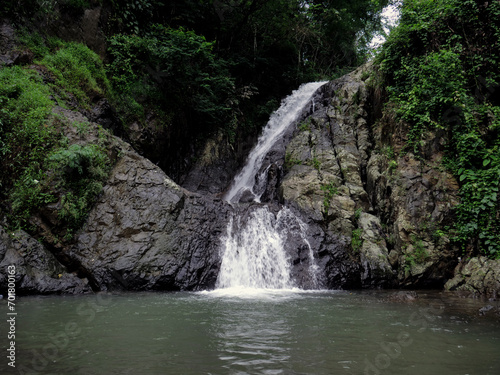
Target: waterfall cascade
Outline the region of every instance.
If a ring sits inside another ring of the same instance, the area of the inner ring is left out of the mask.
[[[291,276],[291,262],[285,248],[288,237],[296,237],[302,243],[301,247],[308,250],[310,286],[317,287],[317,267],[314,262],[313,251],[305,235],[307,227],[292,211],[285,207],[281,208],[276,214],[265,205],[254,205],[247,208],[251,212],[244,218],[236,214],[229,222],[226,235],[222,240],[222,263],[217,282],[217,288],[242,288],[285,289],[297,287]],[[265,172],[258,176],[266,155],[300,114],[306,105],[310,105],[313,94],[326,82],[316,82],[303,85],[283,101],[281,106],[271,117],[255,147],[248,156],[246,164],[234,180],[224,199],[237,204],[245,193],[247,201],[249,194],[255,203],[259,201],[265,187]]]
[[[261,167],[265,157],[272,147],[280,138],[291,124],[296,120],[305,106],[309,104],[315,91],[327,82],[312,82],[301,86],[298,90],[294,91],[291,95],[284,99],[279,109],[272,114],[257,143],[250,153],[244,166],[241,171],[234,179],[230,189],[225,195],[224,199],[230,202],[238,202],[245,192],[249,192],[253,195],[253,200],[259,202],[262,192],[259,188],[262,184],[256,181],[256,177]]]

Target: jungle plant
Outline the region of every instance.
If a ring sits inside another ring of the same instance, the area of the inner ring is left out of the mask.
[[[96,198],[102,190],[103,184],[108,175],[110,166],[110,161],[107,155],[102,148],[97,145],[91,144],[83,146],[74,144],[69,147],[57,150],[47,159],[49,169],[54,172],[58,183],[57,188],[62,190],[61,206],[59,217],[63,224],[71,230],[79,228],[85,219],[90,209]]]
[[[63,47],[53,54],[49,54],[45,56],[41,63],[47,67],[56,78],[56,83],[53,87],[60,95],[63,99],[70,99],[69,95],[73,95],[76,99],[79,106],[87,107],[94,101],[96,97],[103,97],[107,94],[111,94],[111,88],[102,61],[98,55],[82,44],[78,43],[67,43]]]
[[[391,34],[377,59],[386,81],[391,102],[396,105],[399,121],[408,125],[406,152],[413,152],[417,158],[421,158],[423,141],[428,131],[440,131],[447,135],[446,165],[459,181],[461,202],[456,208],[457,219],[453,229],[454,239],[466,252],[483,254],[493,258],[500,258],[500,219],[499,213],[500,163],[499,151],[500,145],[500,103],[497,98],[500,85],[500,75],[498,68],[500,61],[500,3],[451,0],[407,0],[403,5],[400,24]]]
[[[351,238],[351,246],[352,250],[356,253],[360,251],[361,247],[362,247],[363,241],[362,237],[363,231],[361,228],[357,228],[352,231]]]
[[[323,205],[323,212],[324,216],[327,216],[333,196],[338,194],[338,190],[336,186],[335,186],[333,182],[330,182],[332,183],[322,185],[320,189],[324,192]]]

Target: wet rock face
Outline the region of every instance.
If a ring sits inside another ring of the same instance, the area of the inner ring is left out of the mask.
[[[186,290],[210,288],[214,286],[220,264],[218,234],[225,229],[227,212],[230,208],[219,200],[208,200],[202,197],[188,192],[177,185],[152,163],[133,152],[127,152],[115,167],[101,198],[92,211],[85,227],[77,238],[76,245],[70,250],[70,256],[76,259],[93,276],[95,284],[100,290],[117,289],[144,290]]]

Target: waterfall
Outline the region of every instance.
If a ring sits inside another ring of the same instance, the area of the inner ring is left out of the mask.
[[[242,170],[234,179],[230,189],[225,195],[224,199],[230,202],[238,202],[245,192],[251,193],[254,201],[259,201],[262,193],[259,189],[255,189],[256,176],[262,165],[263,160],[272,147],[280,138],[287,129],[297,118],[303,109],[310,101],[315,91],[326,82],[311,82],[303,85],[284,100],[279,109],[272,114],[267,124],[258,140],[257,144],[250,153]]]
[[[297,286],[291,275],[292,261],[287,254],[286,245],[291,238],[301,244],[301,248],[308,252],[309,274],[310,285],[314,287],[318,286],[317,267],[314,262],[313,251],[306,237],[307,226],[290,209],[283,207],[274,213],[267,205],[256,204],[240,208],[245,215],[238,213],[231,218],[227,227],[227,233],[222,239],[222,261],[216,287],[223,288],[291,289]],[[224,200],[237,204],[244,194],[255,202],[259,202],[263,191],[268,168],[259,175],[266,155],[286,131],[289,126],[296,120],[306,105],[310,105],[313,93],[326,82],[316,82],[303,85],[283,101],[281,107],[271,115],[270,119],[256,145],[250,153],[242,170],[235,178]]]

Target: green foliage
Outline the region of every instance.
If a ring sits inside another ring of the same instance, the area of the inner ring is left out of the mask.
[[[363,232],[362,228],[357,228],[352,231],[351,238],[351,247],[354,252],[359,252],[362,246],[363,242],[362,236]]]
[[[234,121],[234,109],[238,104],[234,83],[228,72],[224,61],[216,58],[213,52],[213,43],[207,42],[204,37],[183,29],[173,30],[156,25],[146,37],[134,35],[117,35],[110,39],[110,50],[113,60],[108,69],[115,89],[120,93],[126,117],[140,116],[141,104],[147,101],[153,103],[156,107],[166,112],[172,122],[185,126],[199,122],[220,127],[231,126]]]
[[[425,262],[429,255],[427,251],[424,246],[424,244],[422,240],[413,235],[412,240],[413,251],[409,254],[405,254],[405,270],[408,271],[414,266],[418,264],[421,264]]]
[[[333,196],[338,194],[338,190],[336,186],[335,186],[333,182],[330,182],[332,183],[321,185],[321,190],[325,193],[323,201],[323,212],[325,216],[329,214],[328,213]]]
[[[289,170],[295,165],[301,165],[302,163],[303,162],[299,159],[297,159],[293,158],[292,153],[286,153],[285,158],[285,164],[284,162],[285,169]]]
[[[120,29],[125,29],[122,31],[139,34],[148,27],[154,15],[154,7],[160,4],[159,2],[152,0],[111,0],[111,2],[115,11],[115,16],[114,20]]]
[[[310,165],[314,167],[318,172],[320,172],[321,166],[321,161],[315,156],[313,156],[313,157],[309,162]]]
[[[386,146],[382,148],[382,154],[384,155],[390,160],[394,159],[395,155],[395,153],[393,147],[389,146]]]
[[[30,167],[25,170],[21,178],[17,180],[10,194],[10,199],[12,203],[13,220],[16,225],[25,229],[29,228],[29,219],[36,211],[47,204],[59,202],[58,207],[60,226],[65,228],[66,234],[70,234],[82,225],[97,196],[102,190],[102,184],[108,176],[110,162],[106,153],[98,145],[90,145],[82,146],[75,144],[65,148],[57,148],[42,161],[39,168]]]
[[[107,178],[110,168],[110,161],[106,153],[101,147],[92,144],[83,146],[75,144],[67,148],[59,149],[47,158],[49,169],[55,173],[58,183],[58,188],[64,192],[61,199],[61,208],[59,213],[59,217],[62,222],[70,231],[79,228],[85,220],[95,200],[102,190],[102,184]]]
[[[311,130],[311,126],[312,122],[311,117],[308,117],[306,120],[301,123],[300,124],[298,128],[301,131],[309,131]]]
[[[0,183],[4,189],[9,189],[15,180],[23,174],[24,169],[32,165],[35,170],[46,155],[46,150],[50,148],[59,137],[56,127],[47,120],[54,104],[50,98],[50,92],[47,86],[43,84],[41,77],[34,71],[15,66],[15,67],[0,69],[0,165],[2,172],[0,176]]]
[[[356,222],[358,221],[360,217],[362,212],[362,208],[358,208],[358,210],[357,208],[354,214],[354,221]]]
[[[377,60],[385,76],[391,100],[397,107],[398,118],[409,126],[407,149],[418,156],[422,154],[422,146],[426,131],[440,130],[449,135],[447,149],[447,165],[460,182],[461,203],[456,209],[455,238],[464,248],[495,258],[500,256],[500,218],[499,214],[500,162],[499,146],[500,120],[500,109],[497,97],[500,80],[500,3],[451,0],[409,0],[404,2],[400,24],[391,34]]]
[[[54,87],[64,99],[70,99],[69,95],[73,95],[81,106],[89,106],[92,101],[97,97],[101,97],[110,92],[110,85],[100,57],[83,44],[77,43],[68,43],[62,48],[55,53],[44,56],[46,57],[40,62],[47,67],[56,78],[56,84]]]
[[[51,98],[53,94],[49,85],[45,84],[39,71],[44,72],[43,66],[26,68],[14,67],[0,69],[0,183],[2,187],[2,200],[11,205],[11,222],[22,229],[30,229],[30,217],[49,204],[58,204],[60,225],[69,234],[81,225],[97,196],[102,189],[102,183],[107,176],[110,164],[106,153],[96,145],[83,146],[75,145],[69,147],[62,141],[61,130],[63,125],[58,117],[52,114],[54,103]],[[57,79],[57,89],[60,96],[69,97],[68,92],[89,104],[93,95],[101,95],[108,88],[102,65],[98,57],[84,46],[70,43],[53,54],[46,55],[42,61]],[[89,124],[76,124],[80,132],[84,132]]]
[[[47,204],[57,201],[55,194],[51,190],[50,181],[45,179],[45,175],[43,170],[37,166],[32,165],[24,170],[23,174],[15,183],[9,197],[11,202],[13,215],[12,218],[15,225],[24,229],[29,229],[29,220],[33,212]]]

